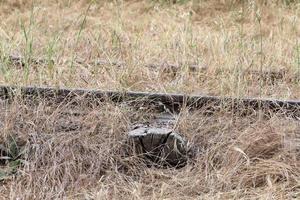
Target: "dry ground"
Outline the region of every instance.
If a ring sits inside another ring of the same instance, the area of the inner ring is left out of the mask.
[[[58,86],[123,90],[198,93],[232,96],[256,96],[289,99],[300,99],[299,79],[300,69],[300,1],[270,1],[256,0],[240,1],[236,0],[184,1],[175,4],[164,1],[97,1],[37,0],[33,2],[24,0],[0,0],[0,84]],[[0,163],[1,173],[13,174],[0,182],[0,199],[53,199],[58,198],[81,199],[297,199],[300,195],[299,147],[300,135],[300,121],[274,116],[267,119],[255,114],[246,118],[237,116],[225,111],[209,116],[204,116],[202,110],[191,113],[184,111],[177,117],[178,121],[173,128],[182,133],[194,148],[195,156],[186,167],[177,170],[149,168],[135,156],[127,155],[122,148],[128,131],[133,123],[150,121],[151,112],[139,112],[128,107],[105,102],[100,104],[84,102],[79,99],[76,108],[66,103],[51,106],[42,100],[36,105],[17,99],[10,104],[0,101],[0,144],[12,150],[16,161]],[[163,69],[165,63],[178,65],[178,74]],[[22,56],[23,65],[9,61],[9,55]],[[262,74],[269,71],[281,72],[279,77]],[[191,64],[205,70],[191,71],[187,68]],[[46,61],[39,64],[33,62],[37,57]],[[104,61],[101,65],[96,65],[99,60]],[[148,64],[155,64],[156,68],[151,68]]]

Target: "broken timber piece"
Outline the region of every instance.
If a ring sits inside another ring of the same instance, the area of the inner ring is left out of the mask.
[[[186,165],[187,159],[187,143],[185,139],[171,129],[163,128],[149,127],[143,126],[145,127],[139,127],[129,132],[128,134],[130,143],[133,145],[133,149],[135,153],[142,156],[149,161],[153,162],[159,166],[182,167]]]

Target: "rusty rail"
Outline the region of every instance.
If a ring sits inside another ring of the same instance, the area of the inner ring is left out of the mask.
[[[183,108],[193,110],[202,108],[210,112],[217,111],[221,109],[229,109],[242,114],[247,114],[255,112],[259,110],[266,114],[273,113],[278,113],[290,116],[295,118],[300,119],[300,101],[294,100],[263,99],[255,98],[246,98],[226,97],[202,95],[169,94],[159,93],[135,92],[101,91],[103,90],[89,89],[75,89],[46,87],[27,87],[5,86],[0,86],[0,99],[5,100],[10,100],[16,97],[21,97],[24,99],[51,99],[56,102],[69,101],[77,98],[102,102],[106,100],[117,103],[126,102],[136,106],[147,106],[154,105],[160,110],[165,110],[167,109],[172,112],[176,113],[180,112]]]
[[[262,79],[264,82],[268,82],[269,84],[273,84],[280,80],[295,81],[300,81],[300,74],[290,74],[287,69],[271,70],[263,70],[261,73],[259,70],[251,69],[246,69],[242,71],[242,76],[249,76],[254,77],[258,79]],[[204,73],[208,71],[208,67],[203,66],[193,63],[181,63],[177,64],[166,62],[159,63],[149,63],[144,65],[145,68],[149,68],[155,70],[159,70],[166,73],[171,74],[174,76],[179,72],[182,66],[186,66],[189,71],[193,73],[200,72]],[[126,66],[126,63],[122,61],[109,61],[101,59],[96,60],[91,62],[86,62],[82,60],[76,60],[72,61],[76,64],[96,66],[109,65],[120,67]],[[12,63],[16,66],[24,67],[26,65],[25,58],[19,56],[11,55],[6,59]],[[41,58],[32,58],[27,62],[29,62],[35,65],[45,65],[50,63],[55,64],[55,60],[49,60]],[[218,73],[224,71],[230,72],[230,69],[219,69],[215,72]]]

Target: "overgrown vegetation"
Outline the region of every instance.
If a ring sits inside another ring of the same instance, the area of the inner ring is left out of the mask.
[[[120,90],[172,92],[234,96],[250,96],[289,99],[300,99],[299,81],[300,77],[300,2],[288,0],[243,0],[188,0],[100,1],[78,0],[74,1],[38,0],[0,0],[0,84],[77,87]],[[115,105],[109,102],[84,102],[79,99],[75,107],[65,102],[58,105],[49,105],[42,99],[35,105],[18,98],[11,103],[0,101],[0,194],[3,199],[49,199],[58,198],[81,199],[211,199],[297,199],[299,195],[299,121],[276,116],[266,119],[257,114],[243,119],[226,111],[207,116],[200,110],[196,112],[181,111],[174,128],[180,132],[196,147],[194,159],[190,159],[187,166],[178,170],[149,168],[138,158],[123,151],[123,142],[132,123],[150,121],[153,113],[136,111],[124,105]]]
[[[46,1],[3,1],[1,8],[1,30],[0,34],[1,70],[3,75],[0,79],[1,84],[26,85],[51,85],[74,87],[150,91],[159,91],[193,93],[206,93],[215,95],[254,96],[286,98],[299,98],[298,82],[295,76],[299,76],[298,52],[299,40],[299,4],[296,0],[290,7],[276,1],[271,2],[255,0],[251,1],[191,1],[166,5],[152,1],[83,1],[62,1],[58,2]],[[275,83],[271,81],[260,82],[257,75],[244,76],[248,70],[261,71],[284,71],[284,76]],[[180,73],[162,73],[160,67],[155,69],[144,66],[163,65],[164,63],[178,65]],[[7,58],[10,54],[23,57],[25,65],[21,67],[12,65]],[[49,60],[43,65],[37,66],[31,59],[40,59]],[[200,70],[191,72],[187,69],[190,64],[202,69],[206,67],[207,71]],[[106,64],[96,65],[99,60]],[[124,63],[123,67],[113,63]]]
[[[174,128],[189,140],[189,145],[193,147],[193,156],[188,161],[188,165],[179,169],[160,169],[148,166],[136,156],[128,152],[125,145],[128,132],[134,123],[152,122],[154,116],[151,111],[139,111],[125,105],[120,106],[107,102],[88,102],[81,100],[79,96],[75,101],[57,104],[49,104],[41,98],[38,104],[16,101],[11,104],[2,104],[1,109],[5,108],[7,112],[0,112],[0,119],[2,123],[1,134],[2,138],[10,138],[14,135],[13,141],[9,139],[10,154],[14,160],[8,164],[1,163],[1,173],[3,172],[2,167],[10,168],[10,173],[3,176],[0,189],[3,198],[42,199],[49,199],[65,197],[71,199],[157,199],[192,199],[199,198],[212,199],[216,198],[225,199],[242,199],[263,198],[288,199],[297,198],[299,191],[299,122],[289,119],[283,119],[276,116],[269,118],[260,118],[255,113],[245,119],[226,111],[208,116],[203,115],[203,110],[192,112],[182,111]],[[20,152],[20,145],[25,150]]]

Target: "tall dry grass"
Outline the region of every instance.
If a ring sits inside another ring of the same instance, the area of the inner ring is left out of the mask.
[[[218,95],[275,97],[280,98],[299,98],[299,80],[290,77],[299,77],[300,68],[299,31],[299,3],[295,1],[221,1],[187,1],[166,3],[162,1],[50,1],[1,0],[0,5],[0,84],[43,85],[90,88],[193,93],[202,93]],[[299,195],[299,122],[277,116],[265,119],[258,114],[246,118],[224,111],[208,116],[201,111],[180,113],[175,128],[189,140],[193,156],[186,167],[179,169],[166,169],[148,168],[142,160],[130,154],[124,142],[133,123],[151,121],[154,113],[138,111],[124,105],[115,105],[109,102],[85,102],[78,98],[74,104],[63,102],[59,105],[51,105],[41,99],[33,103],[18,98],[10,104],[0,101],[0,152],[3,148],[14,157],[14,161],[0,161],[0,178],[5,171],[5,180],[0,181],[0,195],[4,199],[196,199],[297,199]],[[169,74],[167,70],[144,67],[151,63],[180,65],[178,73]],[[284,71],[282,78],[263,77],[261,71]],[[8,59],[10,55],[20,55],[23,59],[24,65],[13,63]],[[188,70],[189,63],[207,69],[194,72]],[[39,65],[33,62],[33,58],[41,58],[47,61]],[[99,66],[92,63],[100,59],[107,63]],[[246,74],[247,70],[255,70],[258,74]],[[122,61],[125,65],[114,65]]]
[[[286,98],[299,98],[299,81],[290,77],[299,77],[300,67],[299,60],[299,5],[297,1],[288,5],[279,1],[188,1],[184,3],[166,4],[162,2],[148,1],[33,1],[1,1],[1,26],[0,36],[2,76],[0,80],[2,84],[35,85],[44,85],[91,88],[137,90],[195,93],[205,93],[217,95],[250,96],[256,96]],[[271,83],[258,80],[261,75],[244,76],[245,71],[249,70],[268,71],[286,71],[285,75],[279,80]],[[145,67],[148,63],[167,63],[180,65],[179,73],[175,76]],[[11,54],[23,56],[25,63],[23,67],[12,65],[7,58]],[[191,63],[208,70],[191,73],[186,67]],[[48,60],[44,65],[36,65],[31,62],[31,58],[42,58]],[[105,60],[107,64],[99,66],[92,64],[97,59]],[[125,66],[121,67],[110,64],[116,62],[125,62]],[[90,64],[78,64],[73,60],[79,60]]]
[[[19,163],[14,174],[1,182],[1,193],[3,199],[55,199],[59,198],[74,199],[198,199],[296,199],[299,195],[299,122],[289,119],[283,119],[276,116],[269,118],[262,118],[255,114],[244,119],[229,112],[222,112],[211,115],[203,115],[203,111],[189,112],[184,111],[177,118],[175,129],[188,139],[191,150],[191,156],[186,167],[179,169],[161,169],[147,166],[142,160],[131,153],[126,145],[127,133],[134,123],[149,122],[153,117],[153,113],[135,110],[125,105],[120,106],[107,102],[100,103],[83,101],[78,98],[75,103],[62,103],[58,105],[50,105],[42,100],[37,105],[17,100],[10,105],[2,104],[1,109],[7,110],[0,115],[1,125],[1,139],[3,146],[9,146],[11,142],[8,138],[13,137],[22,152]]]

